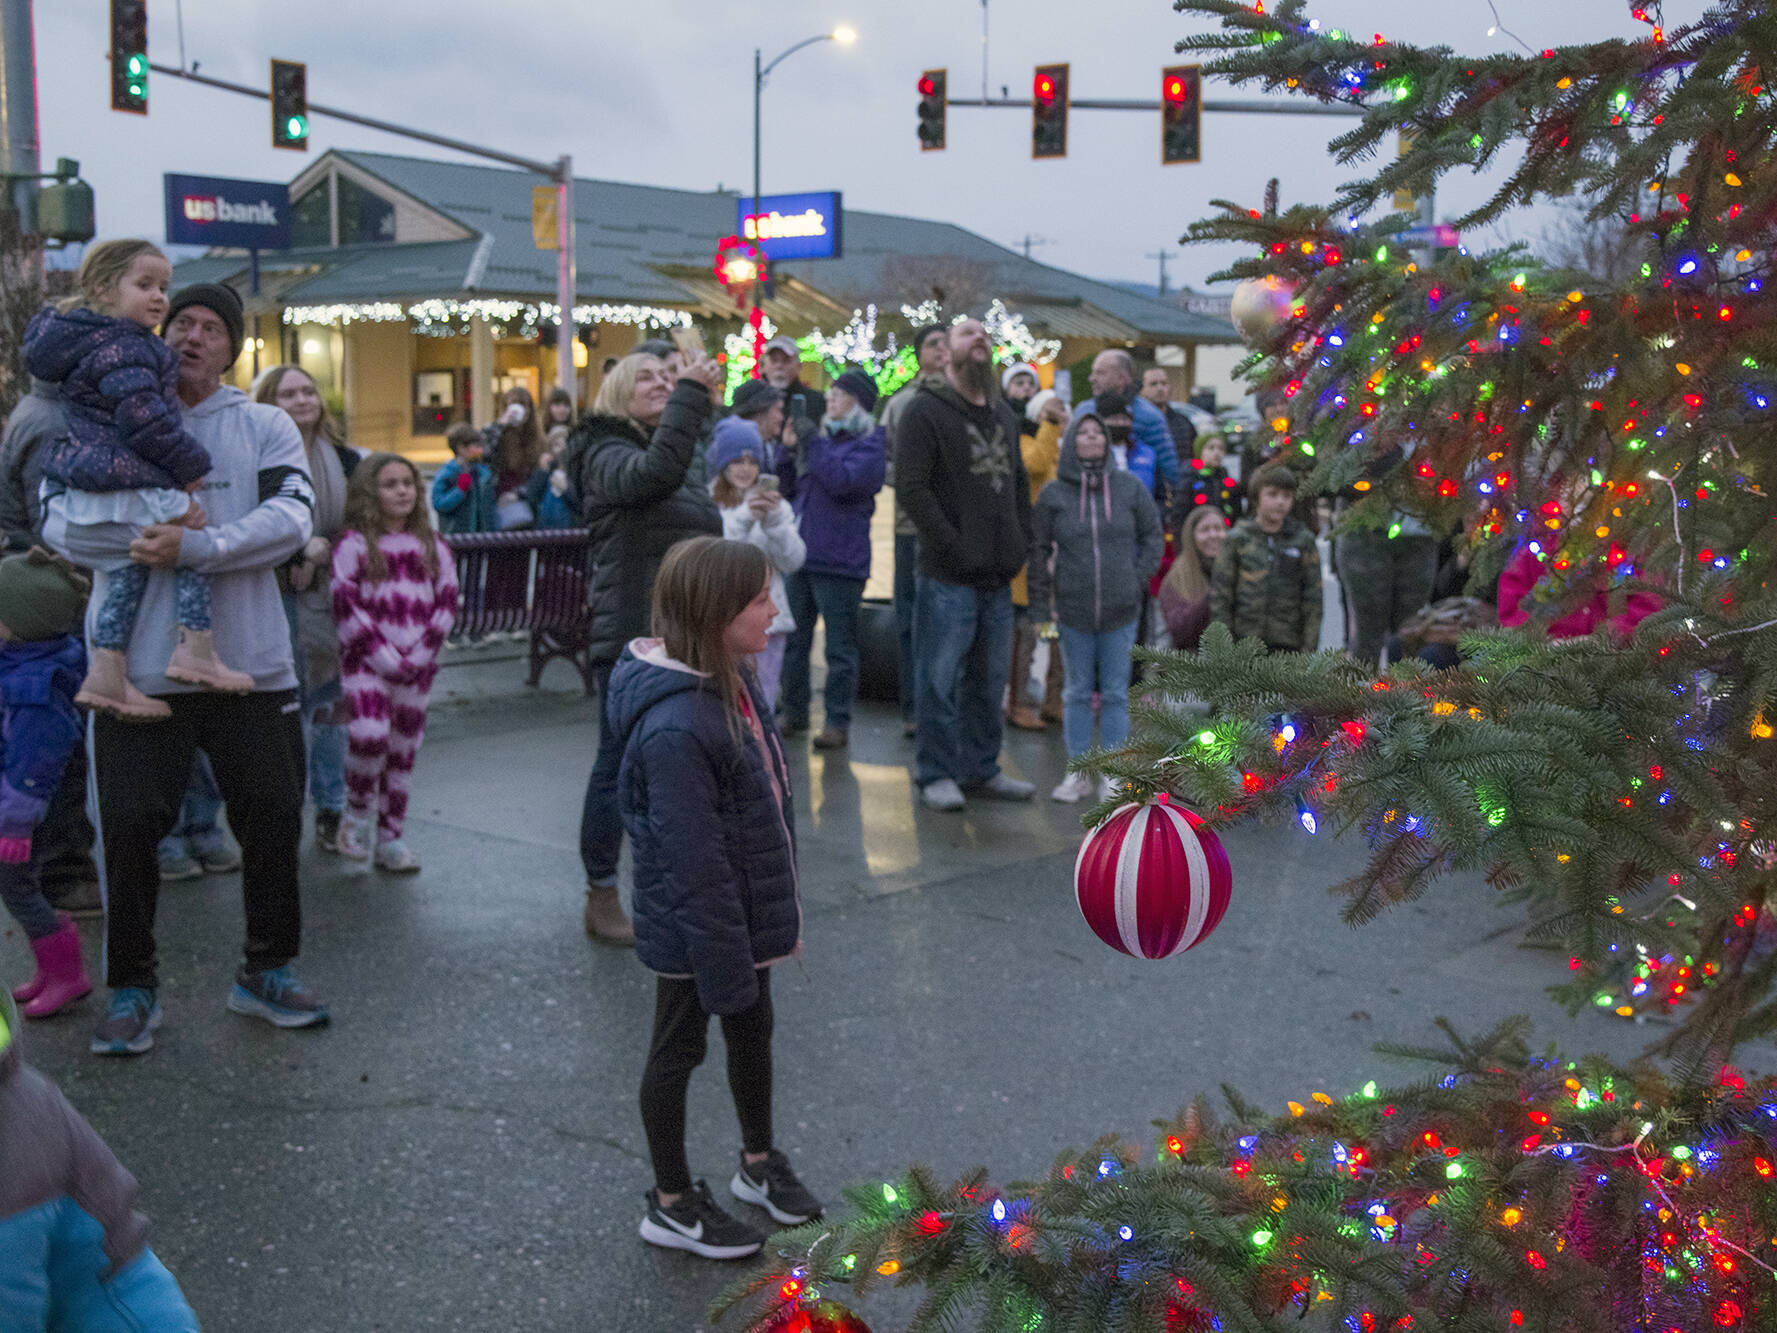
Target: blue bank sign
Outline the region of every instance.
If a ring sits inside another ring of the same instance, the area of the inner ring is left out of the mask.
[[[290,234],[288,186],[283,183],[165,174],[166,239],[171,243],[277,250],[289,248]]]
[[[753,200],[744,196],[737,201],[737,235],[760,246],[770,261],[842,257],[843,201],[840,192],[763,196],[756,210],[749,208]]]

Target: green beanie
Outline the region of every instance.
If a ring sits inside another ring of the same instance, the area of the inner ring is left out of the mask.
[[[70,562],[38,546],[28,552],[0,559],[0,622],[16,641],[40,641],[75,632],[81,625],[91,584],[89,578]]]

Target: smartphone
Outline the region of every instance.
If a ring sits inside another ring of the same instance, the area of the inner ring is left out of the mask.
[[[768,473],[762,473],[757,476],[756,487],[762,493],[775,494],[779,492],[779,476]]]
[[[671,330],[669,335],[672,342],[687,363],[694,361],[706,355],[706,349],[700,333],[695,328],[676,327]]]

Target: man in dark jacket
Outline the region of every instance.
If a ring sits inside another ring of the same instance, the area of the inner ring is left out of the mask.
[[[779,335],[768,342],[763,351],[761,363],[762,378],[782,394],[785,420],[800,422],[799,430],[804,434],[812,434],[811,426],[816,426],[824,418],[826,410],[825,397],[820,391],[802,384],[800,380],[800,350],[793,339]]]
[[[711,395],[721,383],[721,369],[712,359],[699,358],[673,387],[659,358],[645,356],[633,368],[633,390],[615,412],[592,411],[579,422],[569,447],[568,471],[591,537],[591,572],[587,592],[592,614],[589,651],[601,698],[600,742],[585,799],[580,835],[582,860],[589,880],[585,927],[595,938],[618,945],[633,945],[634,933],[618,901],[616,875],[624,830],[616,796],[621,744],[609,722],[606,688],[612,668],[631,639],[648,632],[654,579],[663,556],[674,543],[697,535],[722,536],[721,518],[711,495],[689,477],[699,433],[711,410]]]
[[[1003,727],[1001,704],[1010,669],[1013,622],[1010,582],[1025,564],[1031,538],[1030,502],[1016,419],[996,394],[991,345],[982,322],[968,318],[950,329],[950,360],[942,384],[922,386],[900,421],[896,454],[897,494],[918,535],[919,569],[915,634],[918,754],[915,777],[928,807],[945,810],[962,809],[966,790],[995,799],[1029,800],[1035,787],[1001,773],[998,763]]]
[[[1190,461],[1195,458],[1196,427],[1190,418],[1172,405],[1170,378],[1163,367],[1152,366],[1143,371],[1139,393],[1140,397],[1155,407],[1162,415],[1176,450],[1181,475],[1188,476]]]

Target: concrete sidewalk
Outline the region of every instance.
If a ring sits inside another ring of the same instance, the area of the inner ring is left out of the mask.
[[[145,1058],[104,1062],[85,1053],[101,1000],[25,1030],[26,1055],[57,1080],[142,1181],[155,1243],[209,1330],[702,1329],[704,1305],[737,1271],[643,1245],[634,1233],[650,1175],[634,1097],[653,1009],[653,984],[630,953],[590,945],[581,932],[577,823],[597,718],[570,668],[553,666],[541,692],[522,689],[523,664],[487,653],[442,675],[416,777],[409,841],[426,863],[417,879],[350,878],[305,846],[305,976],[331,1000],[335,1022],[321,1030],[283,1033],[223,1011],[241,930],[236,876],[166,887],[160,921],[165,1026]],[[1405,1075],[1370,1053],[1378,1039],[1431,1040],[1440,1013],[1471,1031],[1514,1011],[1537,1014],[1539,1039],[1629,1056],[1648,1034],[1612,1020],[1558,1015],[1540,993],[1561,971],[1549,956],[1516,949],[1515,917],[1479,882],[1462,882],[1354,932],[1323,888],[1358,865],[1362,849],[1288,827],[1244,827],[1225,839],[1235,872],[1234,902],[1216,935],[1180,959],[1146,964],[1105,949],[1081,922],[1070,891],[1079,811],[1041,799],[1064,769],[1059,732],[1009,737],[1008,768],[1039,783],[1038,802],[938,815],[917,805],[906,766],[912,755],[891,709],[863,707],[847,754],[793,756],[806,908],[806,958],[775,977],[778,1139],[810,1184],[836,1202],[841,1184],[891,1177],[916,1160],[949,1174],[985,1161],[1002,1180],[1039,1174],[1056,1151],[1116,1130],[1146,1142],[1149,1121],[1225,1080],[1266,1106]],[[692,1089],[692,1164],[725,1200],[737,1139],[717,1037]],[[0,938],[0,977],[15,985],[29,970],[21,934]],[[897,1326],[907,1292],[859,1305],[879,1333]]]

